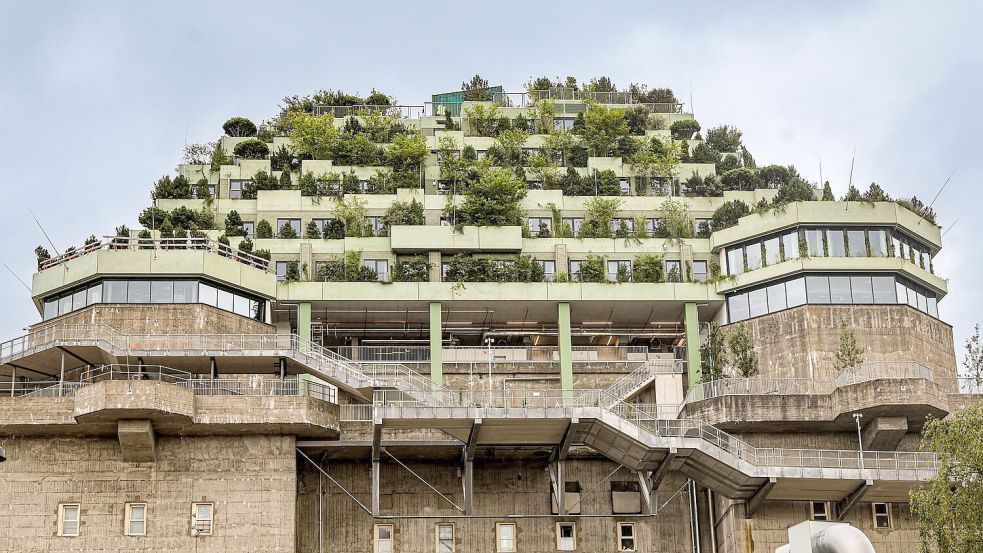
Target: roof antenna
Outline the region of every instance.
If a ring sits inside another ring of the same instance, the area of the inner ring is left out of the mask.
[[[955,225],[961,218],[961,214],[953,223],[949,225],[947,229],[942,233],[941,237],[944,237]]]
[[[690,113],[695,113],[693,102],[692,81],[690,78],[689,82],[690,102]]]
[[[29,212],[44,236],[47,240],[51,246],[56,255],[59,256],[61,255],[39,221],[36,216],[33,212],[33,210],[29,209]],[[62,265],[64,265],[67,271],[67,263],[63,261]]]
[[[29,292],[29,293],[33,293],[30,287],[4,262],[0,262],[12,276],[20,282]]]
[[[848,195],[851,187],[852,189],[852,180],[853,176],[855,159],[856,151],[856,146],[854,146],[853,155],[851,159],[851,164],[848,183]],[[848,212],[849,210],[849,201],[846,201],[845,211]]]
[[[942,192],[950,181],[954,175],[958,167],[958,165],[953,168],[953,169],[949,176],[945,181],[936,194],[933,198],[930,204],[924,209],[923,213],[928,213],[931,209],[935,202],[939,197]],[[920,225],[921,217],[917,224]]]

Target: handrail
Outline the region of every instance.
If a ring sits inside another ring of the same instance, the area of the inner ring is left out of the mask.
[[[621,400],[643,385],[649,382],[659,374],[682,374],[683,370],[682,360],[655,360],[645,361],[634,371],[626,375],[607,388],[607,391],[611,397]]]
[[[77,250],[74,249],[63,254],[39,263],[39,271],[63,264],[95,251],[102,250],[186,250],[207,251],[240,262],[268,273],[272,272],[270,268],[270,263],[267,259],[236,249],[207,237],[187,238],[142,238],[111,236],[106,236],[103,240],[88,244]]]

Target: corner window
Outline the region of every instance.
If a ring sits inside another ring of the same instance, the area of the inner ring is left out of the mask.
[[[213,531],[213,517],[214,503],[192,503],[192,519],[191,524],[192,532],[192,536],[205,536],[212,535]]]
[[[575,523],[569,522],[558,522],[556,525],[557,551],[575,551],[577,547],[576,542],[576,527]]]
[[[736,247],[732,248],[728,248],[726,256],[727,258],[728,275],[738,275],[744,273],[744,249],[741,247]]]
[[[514,523],[496,523],[496,535],[497,553],[514,553],[516,550],[516,529]]]
[[[623,552],[632,552],[636,551],[636,542],[635,527],[634,523],[618,523],[618,551]]]
[[[128,536],[142,536],[146,535],[146,513],[147,503],[127,503],[125,506],[125,534]]]
[[[80,504],[60,504],[58,510],[58,535],[65,537],[76,537],[80,535]]]
[[[454,524],[450,523],[442,523],[436,525],[437,550],[436,548],[437,553],[454,553],[455,549],[454,532]]]
[[[892,526],[891,514],[890,509],[890,504],[886,503],[872,503],[872,509],[874,528],[881,529],[890,529]]]
[[[374,553],[394,553],[394,530],[393,525],[385,524],[378,524],[374,526]]]
[[[830,520],[828,509],[829,505],[825,502],[819,501],[809,502],[811,511],[810,516],[811,520],[816,521],[826,521]]]

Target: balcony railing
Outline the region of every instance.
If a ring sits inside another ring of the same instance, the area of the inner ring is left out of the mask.
[[[101,241],[85,245],[79,249],[73,249],[61,255],[44,261],[39,264],[39,270],[43,270],[66,263],[72,260],[99,250],[159,250],[163,251],[180,250],[207,251],[237,261],[266,272],[271,272],[269,260],[236,249],[208,238],[165,238],[159,239],[107,236]]]
[[[406,119],[413,119],[418,118],[424,115],[424,105],[381,105],[359,104],[357,105],[320,105],[314,106],[314,115],[332,114],[334,118],[339,118],[351,116],[359,116],[369,114],[376,114]]]
[[[357,363],[385,363],[389,362],[410,363],[425,363],[431,360],[431,348],[427,345],[408,345],[404,346],[344,346],[336,348],[339,354]],[[572,351],[572,360],[576,363],[608,363],[627,362],[635,364],[647,361],[664,361],[669,365],[673,360],[671,354],[652,352],[645,346],[573,346]],[[493,364],[558,363],[560,359],[560,349],[555,346],[495,346],[490,349]],[[480,346],[458,346],[442,348],[442,363],[480,363],[487,364],[489,360],[489,348]]]

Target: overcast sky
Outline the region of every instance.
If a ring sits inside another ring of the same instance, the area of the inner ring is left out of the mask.
[[[758,164],[794,164],[806,178],[819,181],[819,165],[839,196],[846,190],[853,148],[857,148],[853,182],[863,187],[876,180],[893,195],[931,199],[955,167],[956,173],[934,207],[947,234],[935,271],[949,280],[950,293],[940,304],[941,317],[955,327],[957,355],[983,307],[983,265],[974,245],[983,237],[978,171],[983,129],[983,6],[973,2],[699,2],[524,2],[520,3],[416,2],[347,3],[339,7],[323,2],[157,2],[30,2],[4,0],[0,2],[0,207],[0,259],[28,284],[35,267],[33,248],[45,241],[28,212],[34,210],[59,250],[124,223],[136,228],[136,214],[149,204],[152,182],[175,169],[185,142],[214,141],[228,116],[241,115],[260,121],[275,113],[281,97],[329,87],[366,94],[374,87],[405,103],[422,104],[432,93],[453,90],[475,73],[515,91],[532,76],[610,76],[619,87],[635,82],[672,87],[705,128],[724,123],[738,126]],[[24,287],[3,269],[0,279],[0,341],[16,336],[40,318]]]

